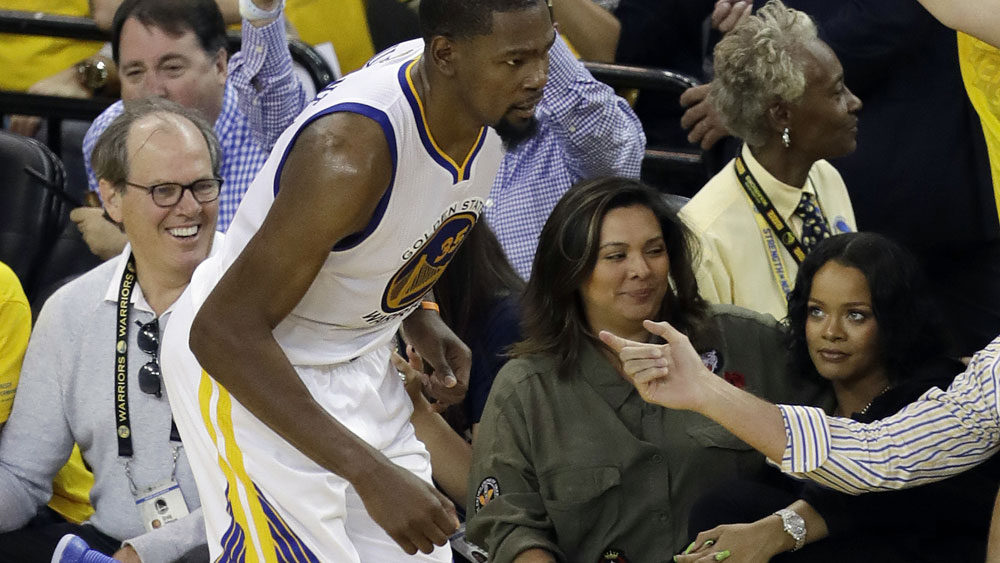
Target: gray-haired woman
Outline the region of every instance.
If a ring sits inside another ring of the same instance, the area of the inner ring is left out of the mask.
[[[739,24],[715,48],[715,76],[710,97],[732,132],[746,142],[739,155],[696,194],[680,214],[702,241],[702,259],[696,275],[703,298],[711,302],[736,304],[781,318],[787,313],[787,298],[799,264],[816,242],[833,234],[857,230],[847,190],[838,172],[825,159],[846,155],[856,149],[857,115],[862,103],[844,84],[843,68],[833,51],[817,35],[816,27],[807,14],[785,7],[779,0],[773,0]]]

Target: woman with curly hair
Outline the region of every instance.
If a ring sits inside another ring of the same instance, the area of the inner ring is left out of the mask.
[[[781,318],[785,317],[787,298],[799,264],[817,242],[831,235],[856,230],[853,210],[842,177],[825,159],[846,155],[855,149],[860,100],[845,86],[842,66],[833,51],[818,38],[815,24],[805,13],[787,8],[779,1],[773,0],[740,23],[716,46],[711,99],[731,131],[746,142],[740,153],[693,197],[680,214],[702,241],[702,261],[696,273],[702,296],[711,303],[732,303]]]
[[[717,553],[728,553],[727,563],[747,563],[767,561],[825,563],[983,561],[992,502],[996,492],[1000,457],[975,469],[944,481],[904,491],[853,496],[778,476],[765,482],[734,482],[714,491],[699,502],[692,513],[691,528],[698,533],[691,554],[677,556],[678,563],[715,562]],[[822,241],[801,265],[790,299],[788,317],[791,359],[796,372],[828,382],[836,401],[826,408],[832,414],[866,423],[893,414],[934,386],[945,390],[964,366],[945,356],[946,337],[913,256],[880,234],[850,233]],[[750,522],[717,526],[721,522]]]

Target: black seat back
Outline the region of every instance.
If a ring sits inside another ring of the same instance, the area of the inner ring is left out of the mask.
[[[64,171],[60,160],[44,145],[36,140],[0,130],[0,218],[0,260],[8,264],[17,275],[30,299],[42,261],[46,255],[54,236],[54,215],[57,205],[55,192],[64,190]]]
[[[8,264],[17,275],[35,312],[39,309],[45,296],[51,293],[58,284],[97,265],[101,260],[92,255],[75,226],[69,219],[69,212],[84,199],[84,193],[68,193],[63,165],[57,156],[43,144],[33,139],[0,130],[0,260]]]

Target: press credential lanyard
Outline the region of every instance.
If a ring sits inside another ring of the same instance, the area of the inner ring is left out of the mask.
[[[776,238],[789,251],[797,266],[805,259],[806,253],[799,240],[779,214],[771,201],[754,178],[741,154],[735,156],[735,170],[740,184],[755,210],[754,216],[760,230],[775,281],[786,297],[791,291],[792,283],[779,248],[776,243]]]
[[[128,401],[128,366],[127,358],[128,346],[128,321],[131,308],[131,300],[136,284],[136,270],[134,256],[130,254],[121,278],[118,295],[118,311],[116,327],[116,342],[114,374],[115,420],[117,429],[119,457],[131,457],[133,453],[130,419]],[[170,437],[171,441],[180,442],[180,435],[172,419]]]

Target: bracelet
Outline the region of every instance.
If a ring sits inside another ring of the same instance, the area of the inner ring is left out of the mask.
[[[254,4],[253,0],[239,0],[239,10],[241,17],[251,21],[274,19],[280,15],[285,5],[285,0],[281,0],[276,8],[270,11],[263,10]]]
[[[421,301],[420,306],[421,309],[432,310],[440,313],[440,309],[438,304],[434,302],[430,301]]]

